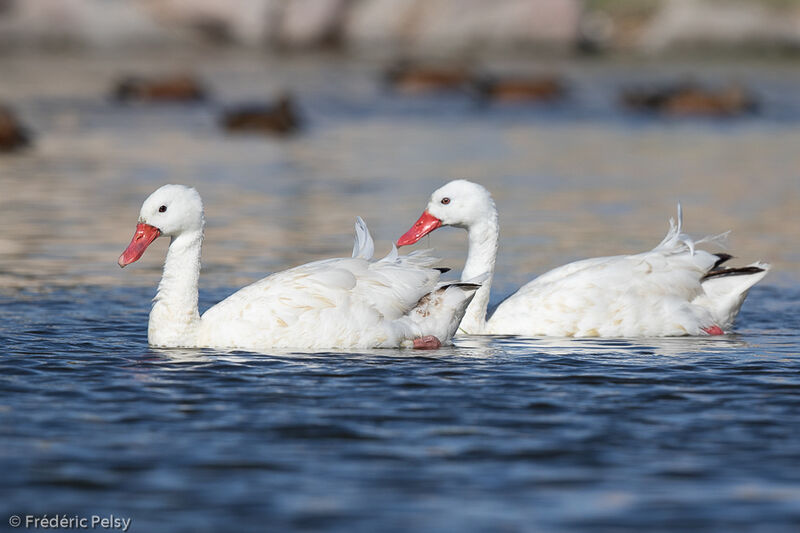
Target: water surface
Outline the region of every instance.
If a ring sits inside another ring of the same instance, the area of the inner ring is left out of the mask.
[[[800,448],[800,364],[797,358],[800,293],[757,289],[743,314],[740,334],[711,339],[583,340],[470,337],[459,340],[457,346],[428,353],[394,350],[349,353],[217,353],[205,350],[153,350],[146,347],[144,289],[83,287],[40,293],[23,292],[0,299],[3,354],[0,464],[4,473],[0,493],[6,513],[111,514],[132,518],[134,531],[243,531],[274,530],[399,531],[639,531],[644,530],[793,531],[800,522]]]

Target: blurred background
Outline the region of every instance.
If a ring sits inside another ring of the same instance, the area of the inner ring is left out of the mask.
[[[752,49],[796,50],[800,39],[800,7],[795,0],[503,0],[488,2],[480,0],[235,0],[220,2],[211,0],[2,0],[2,43],[8,48],[43,47],[58,49],[68,46],[98,48],[160,47],[169,45],[228,44],[264,49],[288,50],[334,48],[373,52],[376,46],[396,50],[398,46],[426,53],[479,51],[487,49],[541,51],[542,47],[567,51],[580,47],[607,51],[660,52],[682,48]]]
[[[731,250],[742,262],[764,259],[776,265],[767,283],[796,283],[800,269],[800,69],[800,1],[790,0],[212,0],[0,0],[0,226],[0,288],[85,284],[156,284],[166,243],[149,252],[140,264],[122,273],[114,263],[133,231],[141,201],[163,182],[196,185],[205,199],[208,224],[203,286],[238,286],[275,270],[320,257],[348,253],[354,216],[362,215],[370,225],[380,254],[417,218],[432,191],[450,179],[467,178],[481,182],[493,191],[502,217],[497,299],[540,272],[581,257],[643,251],[659,243],[681,200],[688,232],[698,236],[732,229]],[[422,245],[436,247],[448,265],[460,267],[467,243],[462,231],[439,231]]]

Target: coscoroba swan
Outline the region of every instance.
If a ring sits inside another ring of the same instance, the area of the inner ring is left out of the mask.
[[[660,244],[651,251],[633,255],[593,258],[575,262],[556,268],[529,282],[500,304],[487,322],[486,313],[498,245],[498,214],[490,193],[483,186],[464,180],[455,180],[435,191],[419,220],[397,241],[400,246],[415,243],[422,237],[441,226],[455,226],[468,230],[469,251],[461,279],[467,279],[479,272],[487,272],[488,276],[473,299],[459,328],[461,334],[513,334],[534,336],[615,337],[666,336],[721,334],[730,330],[749,289],[766,275],[770,265],[759,262],[740,268],[727,268],[721,265],[732,257],[727,254],[713,254],[695,248],[695,244],[723,239],[726,234],[696,241],[681,233],[682,218],[680,208],[677,224],[671,219],[669,232]]]
[[[340,258],[317,261],[274,274],[243,288],[209,309],[201,316],[198,310],[198,286],[204,221],[202,200],[195,189],[180,185],[164,185],[143,202],[134,238],[117,262],[123,267],[139,259],[149,244],[162,235],[171,237],[162,277],[149,317],[148,338],[150,344],[159,347],[205,347],[259,350],[284,347],[306,349],[393,347],[435,347],[450,340],[479,285],[466,283],[438,284],[440,271],[430,267],[436,260],[424,252],[400,257],[395,249],[381,261],[370,261],[374,246],[365,224],[359,219],[356,226],[356,243],[352,258]]]

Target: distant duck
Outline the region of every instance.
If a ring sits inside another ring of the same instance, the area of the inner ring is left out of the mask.
[[[385,75],[385,81],[392,89],[400,92],[414,94],[424,93],[471,90],[474,86],[475,78],[472,72],[467,68],[460,66],[424,64],[418,64],[408,61],[400,61],[393,66],[389,68]]]
[[[409,347],[425,349],[448,345],[480,283],[439,283],[440,270],[432,267],[436,259],[424,252],[400,256],[394,246],[391,253],[381,260],[373,260],[374,243],[363,220],[357,219],[355,244],[351,258],[335,258],[312,262],[270,275],[239,290],[201,314],[198,309],[198,288],[204,227],[203,204],[197,190],[181,185],[165,185],[150,195],[142,205],[135,234],[117,262],[122,267],[137,261],[153,241],[162,235],[170,239],[162,276],[149,316],[148,339],[150,345],[164,347],[240,349],[261,351],[277,348],[295,348],[312,350]]]
[[[293,99],[290,95],[286,94],[278,98],[274,104],[262,104],[244,105],[230,109],[224,112],[220,122],[222,127],[229,132],[244,132],[261,133],[269,135],[289,135],[296,132],[301,127],[301,121]]]
[[[27,130],[21,124],[16,115],[10,108],[0,105],[0,153],[8,153],[20,150],[30,146],[31,142],[31,137]]]
[[[117,82],[112,91],[112,96],[115,100],[125,102],[145,102],[158,103],[196,102],[205,100],[208,96],[207,91],[202,82],[194,76],[187,74],[174,74],[158,77],[150,77],[128,76],[121,79]]]
[[[564,83],[556,77],[552,76],[507,76],[501,77],[487,76],[478,82],[478,93],[481,98],[487,101],[504,102],[549,102],[557,100],[563,97],[566,91]]]
[[[647,89],[629,89],[622,94],[622,104],[633,110],[658,113],[667,115],[721,117],[751,113],[757,110],[756,98],[740,85],[734,84],[715,90],[702,87],[690,82],[685,82],[666,87]]]

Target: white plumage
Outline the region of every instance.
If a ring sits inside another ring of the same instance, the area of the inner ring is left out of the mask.
[[[768,264],[758,262],[743,268],[725,268],[720,265],[731,257],[726,254],[717,255],[694,248],[698,243],[723,240],[726,234],[696,241],[681,233],[682,215],[679,208],[678,222],[670,221],[670,230],[662,242],[651,251],[634,255],[593,258],[575,262],[556,268],[529,282],[500,304],[490,318],[486,319],[491,277],[482,285],[468,309],[458,331],[471,334],[513,334],[533,336],[603,337],[668,336],[717,334],[730,330],[749,289],[764,277],[769,268]],[[456,180],[435,191],[419,221],[397,243],[410,244],[441,225],[462,227],[468,230],[470,247],[462,279],[471,277],[477,272],[493,272],[499,231],[496,208],[488,191],[480,185],[463,180]]]
[[[171,237],[162,279],[150,314],[148,338],[151,345],[165,347],[208,347],[259,350],[274,348],[329,349],[413,346],[416,339],[432,335],[445,344],[449,341],[478,285],[461,283],[437,286],[440,271],[429,267],[437,261],[425,251],[400,257],[395,249],[383,260],[371,261],[374,244],[365,224],[358,218],[353,257],[321,260],[276,273],[243,288],[199,315],[197,307],[197,294],[204,220],[200,195],[193,189],[178,185],[166,185],[154,192],[143,204],[136,233],[130,245],[120,258],[119,265],[124,266],[138,259],[148,244],[161,234]]]

